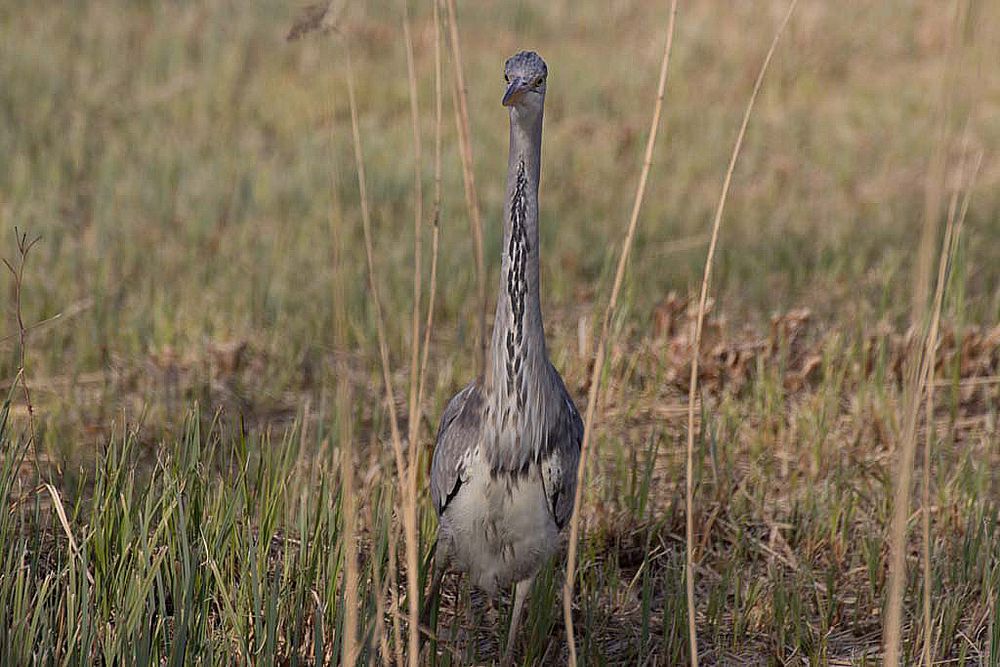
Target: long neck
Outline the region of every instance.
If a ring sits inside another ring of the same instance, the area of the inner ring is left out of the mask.
[[[548,362],[547,358],[539,295],[538,192],[542,129],[542,115],[540,110],[530,114],[514,107],[511,112],[509,155],[506,192],[503,216],[503,235],[500,290],[498,297],[487,381],[515,391],[523,401],[530,384],[524,380]]]

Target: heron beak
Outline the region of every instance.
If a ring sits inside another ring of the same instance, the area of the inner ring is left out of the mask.
[[[531,89],[527,82],[519,78],[515,78],[510,82],[502,99],[502,105],[509,107],[515,105],[526,91]]]

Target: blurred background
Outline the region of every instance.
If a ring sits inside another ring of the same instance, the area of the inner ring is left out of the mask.
[[[8,3],[2,11],[0,229],[8,258],[15,254],[13,228],[42,237],[25,272],[23,307],[27,324],[63,313],[63,319],[32,334],[31,365],[47,414],[98,423],[118,407],[105,382],[148,382],[150,365],[183,365],[182,397],[206,382],[212,351],[244,344],[257,369],[243,399],[266,404],[321,378],[331,346],[331,218],[336,200],[352,238],[346,289],[356,353],[373,362],[372,323],[365,279],[342,50],[337,34],[286,44],[284,37],[299,7],[281,3]],[[971,198],[961,252],[962,317],[973,323],[996,323],[1000,309],[1000,82],[996,6],[972,2],[956,27],[951,4],[897,2],[843,6],[804,1],[788,30],[758,102],[728,203],[713,289],[727,318],[738,323],[764,324],[775,313],[802,306],[843,327],[906,322],[932,157],[943,143],[947,152],[946,188],[959,188],[962,155],[984,154]],[[546,58],[552,74],[546,116],[542,187],[543,301],[554,352],[563,366],[584,366],[576,354],[580,317],[588,331],[605,300],[638,176],[665,33],[666,5],[624,2],[476,3],[459,9],[476,174],[484,220],[491,300],[497,279],[507,120],[499,101],[503,59],[522,47],[536,49]],[[699,2],[681,8],[663,123],[626,287],[621,325],[637,336],[649,331],[653,310],[671,289],[685,296],[698,285],[721,180],[755,74],[785,5],[777,2]],[[368,167],[376,246],[394,353],[408,350],[412,244],[412,148],[400,8],[393,1],[351,5],[344,17],[354,42],[362,136]],[[453,365],[461,379],[473,359],[475,276],[448,81],[445,85],[440,307],[432,354],[446,381]],[[412,3],[429,210],[433,146],[433,29],[429,7]],[[141,401],[157,401],[172,388],[120,386]],[[13,340],[5,339],[2,376],[15,375]],[[45,393],[45,380],[66,382]]]
[[[363,458],[388,460],[373,307],[366,276],[345,76],[345,41],[352,48],[377,266],[397,387],[405,387],[410,339],[413,244],[413,156],[401,4],[382,0],[338,6],[337,31],[287,43],[285,37],[301,6],[280,2],[7,2],[0,5],[0,254],[16,265],[15,228],[38,241],[26,260],[20,303],[28,330],[26,361],[42,452],[72,487],[121,423],[134,423],[141,450],[151,455],[180,432],[190,412],[267,430],[306,420],[322,433],[332,411],[337,357],[347,361]],[[968,204],[945,305],[941,373],[954,381],[943,466],[973,456],[986,469],[960,493],[942,479],[941,505],[973,502],[987,518],[996,508],[1000,242],[1000,3],[982,1],[841,3],[802,0],[781,41],[753,114],[727,206],[712,286],[714,302],[705,347],[705,400],[719,415],[712,440],[706,495],[726,487],[719,470],[759,470],[742,511],[799,526],[798,500],[767,498],[777,481],[867,479],[872,540],[882,536],[889,458],[921,236],[928,214],[936,220],[935,258],[951,199]],[[458,12],[491,307],[499,275],[500,215],[506,165],[507,116],[500,104],[503,61],[521,48],[537,49],[549,65],[541,189],[542,295],[550,352],[582,410],[594,345],[638,179],[666,32],[669,4],[624,0],[527,2],[462,2]],[[677,492],[682,427],[690,295],[697,293],[721,182],[755,76],[786,5],[783,1],[681,2],[659,141],[613,333],[606,400],[597,418],[608,462],[597,477],[592,525],[614,515],[623,490],[614,473],[657,441],[655,474],[664,504]],[[475,372],[476,275],[451,98],[451,60],[444,44],[443,182],[439,281],[423,439],[430,440],[445,400]],[[410,1],[424,153],[424,277],[429,264],[434,122],[434,30],[430,3]],[[0,338],[0,378],[11,388],[20,367],[14,281],[6,271],[0,281],[9,301]],[[953,600],[955,616],[986,632],[968,606],[989,597],[972,588]],[[337,289],[346,303],[349,340],[341,347],[332,337]],[[333,230],[338,223],[347,235],[342,275],[333,270]],[[10,408],[17,424],[28,412],[19,397]],[[853,551],[857,535],[847,530],[843,548]]]
[[[248,344],[265,403],[322,376],[331,349],[331,232],[333,210],[345,217],[355,249],[348,253],[353,349],[374,362],[342,55],[336,35],[288,44],[283,39],[299,7],[260,3],[4,3],[0,147],[0,232],[13,255],[13,228],[41,237],[25,276],[25,322],[65,316],[32,336],[32,375],[38,378],[40,399],[83,418],[116,413],[115,397],[103,395],[105,374],[137,371],[140,383],[151,378],[144,365],[176,362],[191,372],[179,384],[208,381],[203,377],[213,349]],[[948,187],[957,188],[962,153],[985,152],[971,197],[962,254],[965,319],[995,323],[1000,312],[1000,49],[993,3],[973,3],[955,28],[950,4],[907,2],[837,6],[804,2],[790,27],[759,99],[727,208],[714,289],[731,321],[763,323],[774,313],[805,305],[825,320],[851,327],[907,316],[931,158],[939,148],[943,86],[946,89]],[[485,258],[498,257],[508,121],[500,104],[502,63],[519,48],[536,48],[548,60],[551,75],[542,177],[543,300],[554,352],[576,362],[578,319],[591,318],[606,292],[635,189],[665,33],[666,8],[646,2],[478,3],[460,9],[475,167],[485,225]],[[672,290],[686,296],[699,282],[714,205],[749,91],[783,6],[780,2],[698,3],[683,8],[669,78],[662,138],[658,143],[625,294],[622,325],[641,337],[657,305]],[[351,6],[346,16],[356,51],[359,102],[381,277],[389,315],[409,312],[412,248],[412,139],[400,18],[396,2]],[[476,285],[454,124],[446,84],[440,309],[433,353],[443,371],[472,361]],[[433,26],[428,8],[416,3],[412,10],[430,203],[434,112]],[[393,351],[408,351],[408,318],[389,316]],[[42,399],[44,380],[85,376]],[[169,387],[137,387],[139,401],[157,400]],[[4,355],[3,377],[16,371],[15,356]],[[491,293],[500,263],[488,261]],[[956,39],[951,73],[945,47]]]

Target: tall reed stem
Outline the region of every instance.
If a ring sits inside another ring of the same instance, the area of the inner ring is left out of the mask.
[[[434,33],[435,89],[435,143],[434,166],[434,190],[432,208],[432,240],[430,281],[419,378],[419,383],[417,404],[419,410],[423,403],[426,385],[430,342],[436,295],[442,189],[442,109],[441,31],[438,0],[432,0],[433,8]]]
[[[330,232],[331,232],[333,276],[331,295],[333,302],[333,345],[336,357],[336,402],[339,436],[339,468],[342,486],[341,511],[343,516],[344,600],[345,607],[342,652],[342,664],[355,666],[358,655],[358,572],[357,549],[357,505],[355,501],[351,393],[346,360],[347,342],[347,329],[346,282],[343,261],[346,245],[336,159],[333,158],[331,141],[330,179],[331,199]],[[331,99],[331,118],[336,118],[334,101]],[[322,658],[316,655],[315,659],[318,663]]]
[[[408,430],[409,458],[406,481],[406,505],[409,509],[404,519],[407,543],[407,593],[409,633],[408,638],[408,653],[411,665],[416,665],[419,657],[419,613],[420,597],[418,532],[416,515],[417,497],[417,488],[416,484],[420,450],[418,446],[420,415],[420,404],[418,400],[420,347],[421,294],[422,272],[421,268],[423,204],[422,181],[422,147],[415,61],[407,0],[402,0],[403,12],[403,29],[406,54],[414,154],[414,255],[412,321],[409,399],[409,426]],[[414,548],[409,548],[412,541]]]
[[[485,372],[487,340],[487,318],[486,281],[483,250],[483,237],[480,210],[475,180],[473,155],[470,136],[467,91],[463,70],[463,61],[458,31],[455,0],[446,0],[453,70],[453,104],[460,147],[465,195],[470,221],[477,278],[478,318],[477,345],[477,373]]]
[[[908,378],[904,404],[903,432],[900,451],[900,460],[895,478],[894,501],[890,537],[889,585],[884,636],[884,664],[891,667],[899,664],[901,653],[903,603],[906,575],[905,559],[913,463],[915,455],[919,409],[925,388],[930,392],[929,384],[932,378],[943,297],[950,267],[950,258],[962,228],[969,198],[968,194],[957,223],[953,224],[954,216],[950,214],[940,253],[934,299],[930,321]],[[925,573],[929,571],[929,562],[925,562],[924,587],[930,586]],[[925,556],[929,550],[929,524],[926,531]],[[928,608],[927,592],[930,588],[925,588],[924,599],[925,613]],[[930,494],[928,489],[924,507],[925,513]],[[925,456],[929,456],[929,445],[925,443]],[[980,156],[973,173],[978,172]],[[933,429],[932,418],[926,428]],[[971,183],[967,186],[971,193]]]
[[[392,444],[397,470],[401,500],[405,538],[406,559],[410,577],[415,578],[418,572],[418,545],[416,541],[416,509],[407,492],[407,464],[405,460],[395,404],[386,332],[378,286],[372,239],[365,172],[354,86],[353,68],[349,45],[346,49],[348,93],[351,114],[352,132],[357,173],[365,250],[370,290],[375,311],[376,326],[386,402],[389,414]],[[410,630],[409,644],[419,646],[419,627],[413,624]],[[418,651],[412,651],[409,656],[410,665],[417,665]],[[410,600],[410,604],[419,605],[419,601]]]
[[[692,665],[697,666],[698,658],[695,601],[694,592],[694,419],[697,390],[699,356],[710,277],[724,210],[733,175],[753,108],[777,45],[799,0],[792,0],[785,15],[772,40],[770,47],[760,68],[736,139],[724,180],[713,223],[712,232],[702,279],[696,319],[694,327],[687,416],[686,479],[685,487],[686,515],[685,581],[686,585],[689,644]]]
[[[591,376],[580,457],[576,473],[577,481],[574,499],[574,509],[571,519],[565,582],[563,589],[563,608],[570,662],[574,667],[577,663],[577,656],[572,615],[572,605],[580,525],[580,508],[590,444],[593,439],[593,422],[598,400],[600,379],[603,368],[612,315],[615,310],[623,281],[628,258],[632,247],[652,161],[652,157],[659,126],[666,86],[668,69],[672,48],[678,0],[672,0],[665,44],[660,70],[657,93],[639,181],[633,203],[629,224],[623,244],[608,305],[605,311]]]

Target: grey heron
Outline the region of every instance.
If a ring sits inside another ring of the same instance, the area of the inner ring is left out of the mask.
[[[506,89],[501,102],[508,109],[510,125],[508,169],[504,204],[501,279],[491,343],[484,373],[454,396],[444,410],[439,427],[430,476],[431,496],[439,518],[434,577],[428,600],[431,605],[439,593],[442,573],[450,567],[466,573],[473,584],[491,596],[500,588],[515,587],[505,660],[511,657],[525,601],[539,568],[558,546],[560,532],[572,515],[583,423],[561,377],[548,358],[539,297],[539,223],[538,192],[547,66],[539,55],[525,50],[506,60],[504,77]]]

